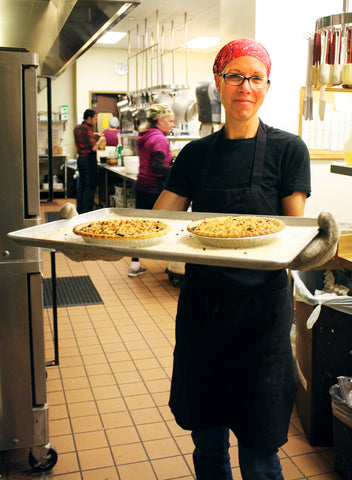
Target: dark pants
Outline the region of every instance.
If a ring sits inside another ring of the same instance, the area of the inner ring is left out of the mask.
[[[192,431],[192,438],[195,445],[195,449],[193,453],[193,458],[196,475],[197,480],[233,480],[229,452],[229,429],[222,427],[214,427],[216,428],[202,429]],[[239,461],[241,473],[243,480],[283,480],[283,478],[280,461],[277,453],[277,449],[264,449],[248,448],[239,443],[238,448]]]
[[[79,174],[78,186],[77,191],[77,212],[80,214],[87,212],[92,211],[94,207],[94,202],[96,190],[96,179],[92,170],[89,159],[86,157],[78,157],[77,163]]]

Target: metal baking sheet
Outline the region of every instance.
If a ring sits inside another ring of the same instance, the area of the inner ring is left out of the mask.
[[[199,239],[187,231],[187,225],[193,220],[225,215],[210,213],[142,210],[119,208],[105,208],[76,216],[70,219],[60,220],[39,225],[9,233],[10,238],[24,245],[40,247],[55,250],[70,250],[93,253],[144,258],[199,264],[253,269],[274,270],[285,268],[316,235],[318,231],[316,219],[300,217],[278,217],[286,223],[286,228],[271,242],[265,245],[249,248],[240,249],[207,247],[202,244]],[[159,243],[146,247],[104,246],[86,242],[83,238],[75,235],[72,231],[74,225],[113,216],[158,218],[170,224],[171,231],[161,239]]]

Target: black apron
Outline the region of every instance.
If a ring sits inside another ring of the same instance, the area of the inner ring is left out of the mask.
[[[190,430],[215,426],[225,426],[231,428],[242,443],[250,447],[276,448],[285,443],[296,392],[297,378],[291,351],[290,334],[293,310],[292,293],[285,271],[263,271],[193,265],[187,264],[185,279],[181,288],[176,321],[176,342],[170,400],[170,406],[180,427]],[[257,136],[251,182],[248,187],[232,188],[207,188],[207,176],[221,134],[215,135],[200,173],[199,186],[192,199],[193,211],[232,213],[275,214],[280,213],[280,201],[275,205],[269,205],[263,194],[260,184],[264,162],[266,137],[264,125],[260,122]]]

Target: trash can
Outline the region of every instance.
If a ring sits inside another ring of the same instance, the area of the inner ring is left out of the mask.
[[[339,385],[335,384],[330,388],[330,392],[333,416],[333,441],[335,458],[334,456],[335,471],[341,476],[343,480],[352,480],[352,409],[342,397]]]
[[[324,288],[324,271],[298,272],[294,271],[290,273],[294,281],[296,306],[296,362],[298,373],[298,389],[296,401],[297,412],[308,441],[312,446],[333,446],[333,419],[329,389],[336,382],[336,378],[340,375],[352,376],[352,358],[351,354],[352,336],[352,296],[342,296],[323,301],[318,301],[315,295],[315,291]]]

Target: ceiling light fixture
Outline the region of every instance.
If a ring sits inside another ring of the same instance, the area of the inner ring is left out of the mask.
[[[97,42],[97,43],[110,44],[114,44],[118,42],[128,34],[124,32],[106,32]]]
[[[220,38],[216,37],[197,37],[187,42],[187,46],[190,48],[201,48],[205,49],[220,43]]]

